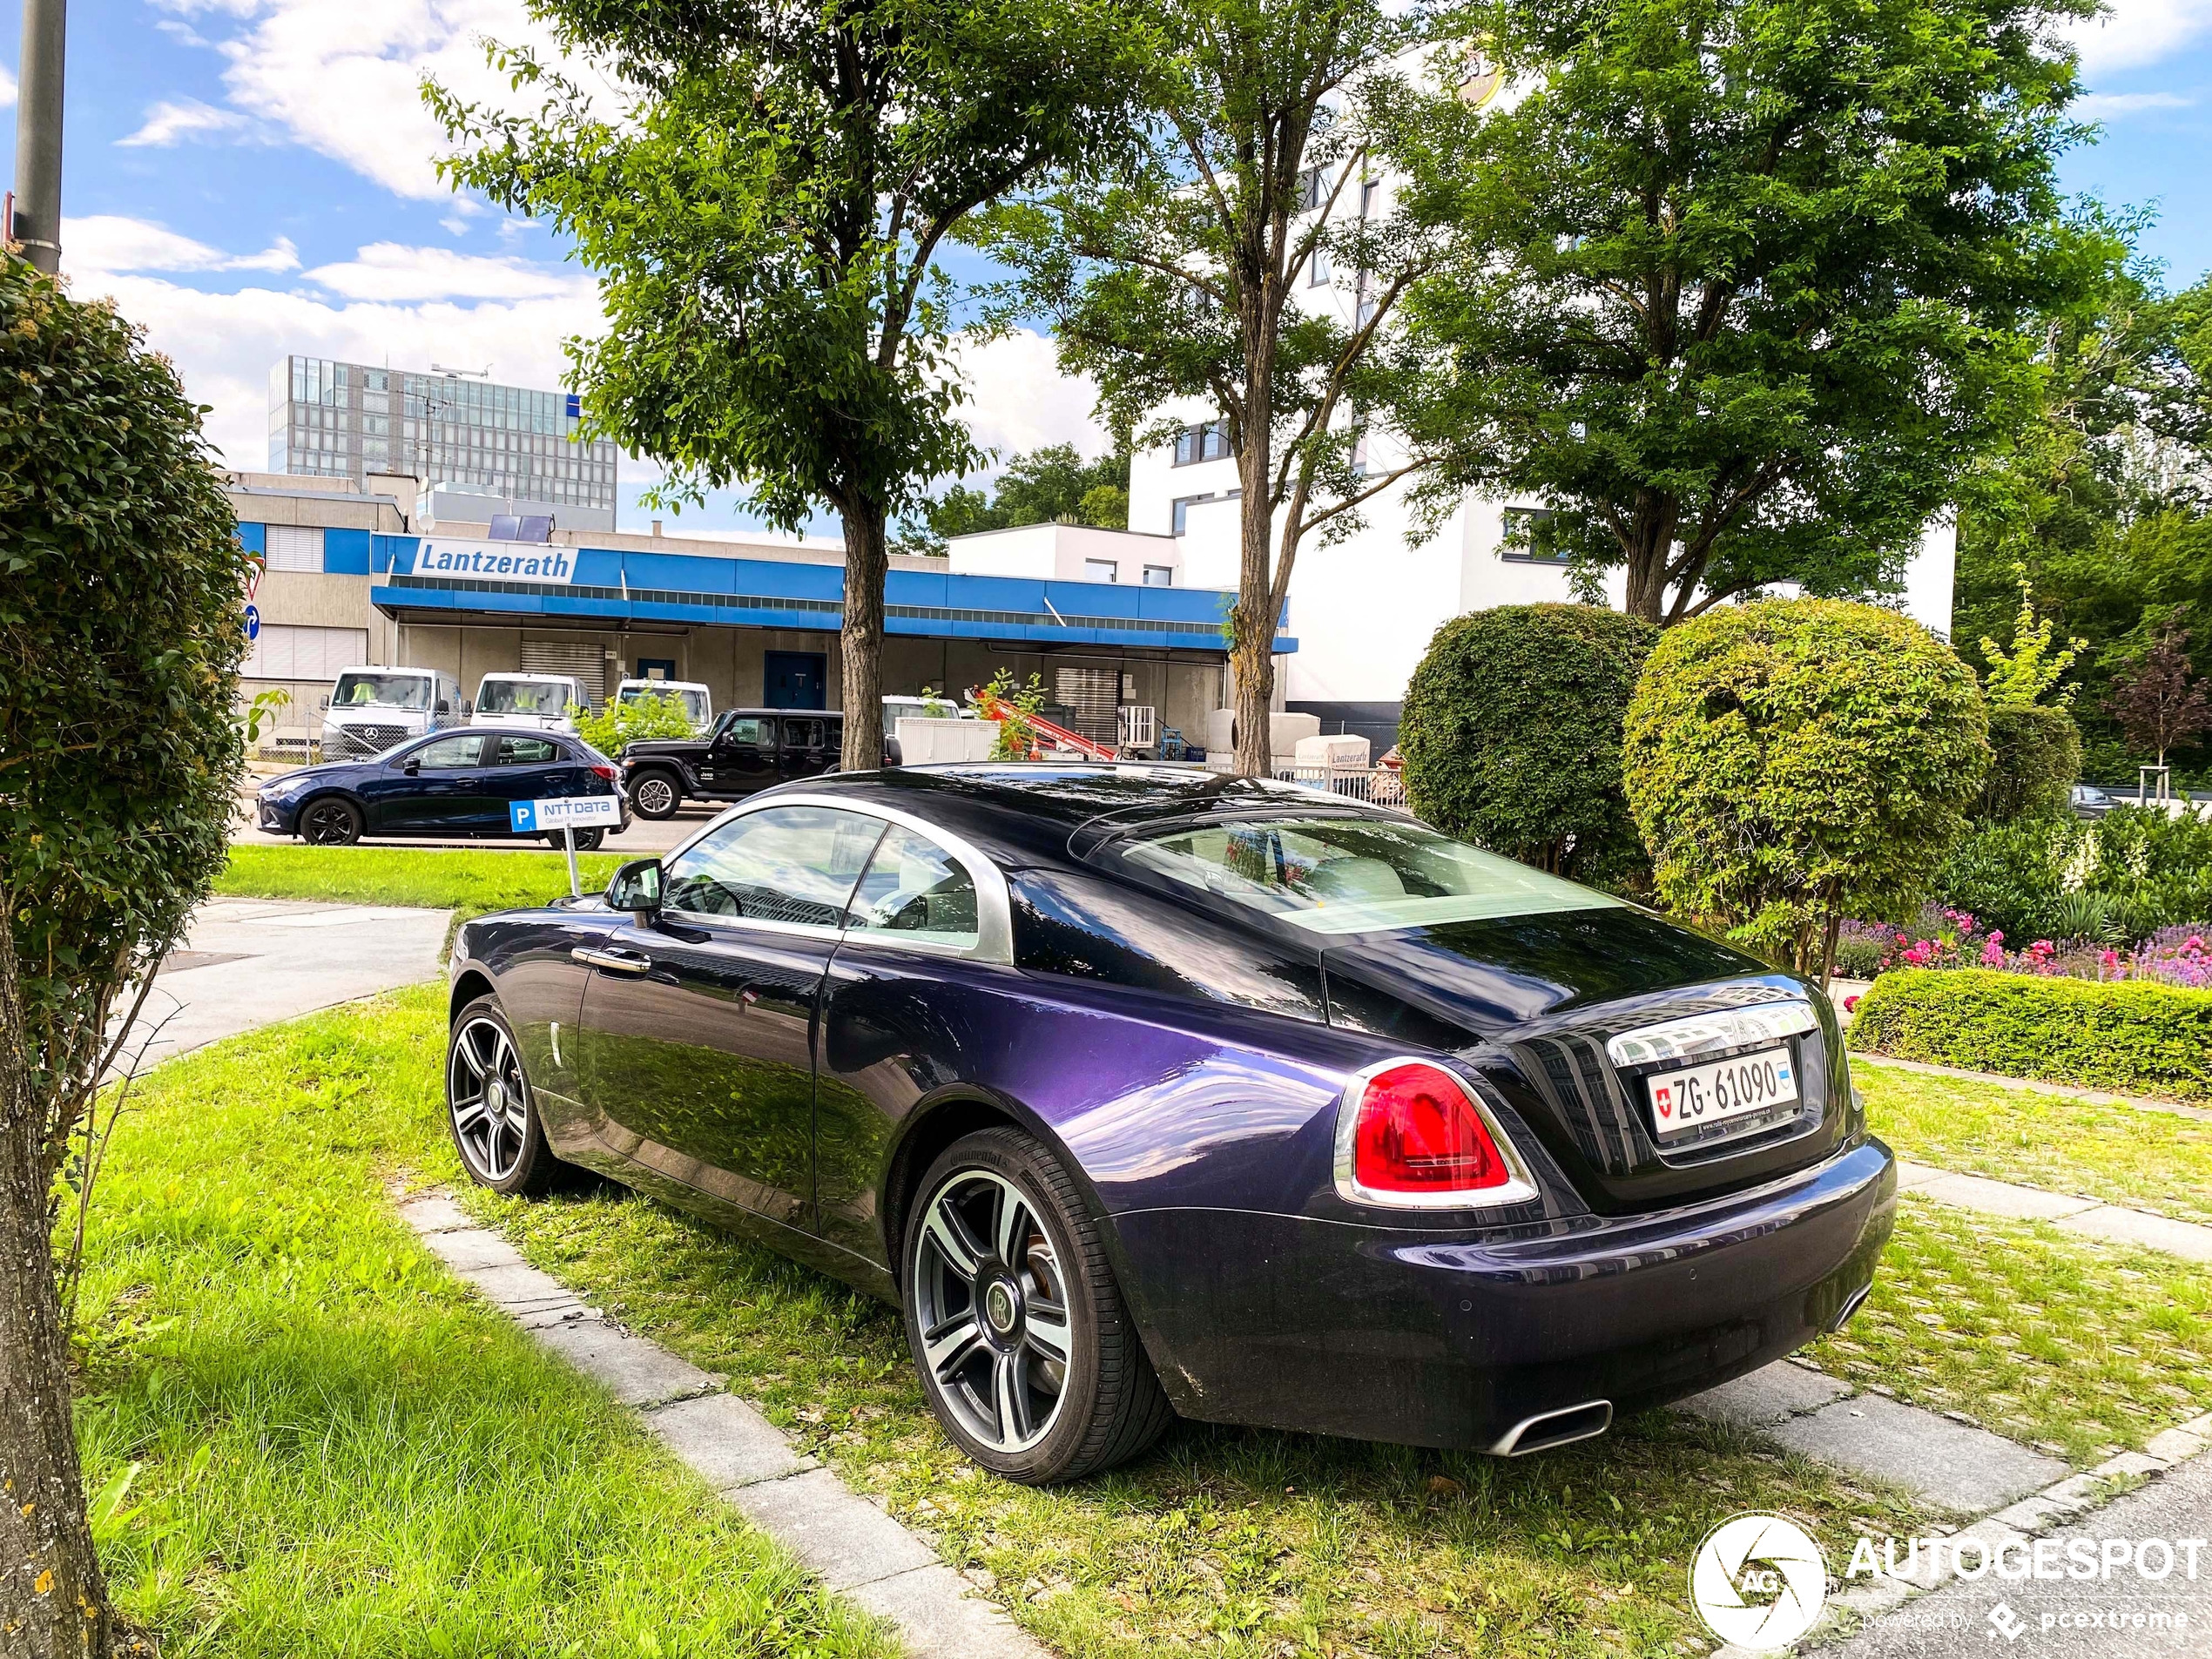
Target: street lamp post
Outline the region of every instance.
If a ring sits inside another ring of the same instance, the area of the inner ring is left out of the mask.
[[[24,0],[13,222],[5,231],[35,267],[49,274],[58,274],[66,0]]]

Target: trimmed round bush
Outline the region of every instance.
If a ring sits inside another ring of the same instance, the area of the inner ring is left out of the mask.
[[[1898,921],[1914,914],[1979,793],[1990,763],[1986,711],[1974,676],[1947,645],[1905,616],[1869,605],[1810,597],[1721,607],[1668,631],[1652,653],[1626,717],[1623,752],[1625,795],[1652,858],[1656,888],[1666,905],[1801,973],[1825,977],[1842,918]]]
[[[2000,821],[2063,813],[2068,808],[2072,787],[2080,778],[2082,745],[2079,728],[2067,709],[2044,705],[1992,704],[1987,710],[1993,762],[1975,815]]]
[[[1659,631],[1642,618],[1572,603],[1503,606],[1456,617],[1439,628],[1407,687],[1399,728],[1399,745],[1412,809],[1440,828],[1528,863],[1584,880],[1615,886],[1640,873],[1643,853],[1621,788],[1621,738],[1625,711]]]

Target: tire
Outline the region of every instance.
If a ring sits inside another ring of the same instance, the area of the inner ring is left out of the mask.
[[[1049,1150],[1020,1130],[999,1127],[967,1136],[939,1156],[925,1175],[902,1241],[900,1282],[908,1341],[930,1405],[948,1437],[972,1460],[1007,1479],[1030,1485],[1081,1478],[1136,1457],[1157,1440],[1174,1417],[1118,1290],[1096,1228],[1064,1168]],[[1010,1271],[1002,1258],[1008,1228],[1022,1237],[1019,1267]]]
[[[638,773],[630,787],[632,803],[640,817],[658,821],[672,818],[683,801],[682,786],[674,775],[664,770],[656,769]]]
[[[341,797],[327,795],[311,799],[301,810],[297,822],[300,838],[310,846],[347,846],[358,842],[365,825],[360,810]]]
[[[603,826],[575,831],[575,847],[580,853],[597,851],[604,840],[606,831]],[[556,833],[546,836],[547,843],[556,851],[566,851],[566,843],[563,833]]]
[[[451,1020],[446,1068],[447,1118],[462,1163],[473,1181],[504,1194],[537,1197],[555,1188],[569,1168],[553,1155],[545,1140],[514,1035],[493,996],[484,995],[467,1003]]]

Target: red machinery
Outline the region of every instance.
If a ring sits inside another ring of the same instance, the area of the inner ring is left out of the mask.
[[[1021,712],[986,689],[970,689],[968,699],[984,719],[1019,719],[1038,737],[1049,740],[1053,746],[1071,749],[1089,760],[1111,762],[1118,757],[1112,745],[1103,745],[1034,714]],[[1035,745],[1029,757],[1034,759]]]

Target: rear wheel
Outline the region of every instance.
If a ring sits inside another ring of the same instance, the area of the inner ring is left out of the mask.
[[[364,827],[361,812],[349,802],[336,796],[325,796],[310,801],[300,813],[299,823],[300,834],[307,844],[316,846],[341,846],[357,843]]]
[[[473,1180],[502,1193],[536,1196],[552,1189],[566,1167],[550,1151],[513,1034],[493,997],[486,995],[469,1002],[455,1015],[450,1028],[446,1072],[449,1127],[464,1166]]]
[[[606,832],[601,826],[574,831],[574,845],[578,852],[596,852],[604,842]],[[552,833],[546,837],[549,845],[557,851],[566,851],[565,833]]]
[[[631,786],[632,803],[640,815],[649,819],[664,820],[673,816],[683,799],[680,786],[670,773],[658,770],[639,774]]]
[[[1049,1150],[1017,1130],[995,1129],[966,1137],[941,1155],[924,1177],[905,1239],[901,1276],[908,1338],[931,1406],[949,1437],[973,1460],[1007,1478],[1030,1484],[1078,1478],[1136,1457],[1163,1432],[1173,1414],[1116,1285],[1101,1240],[1067,1172]]]

